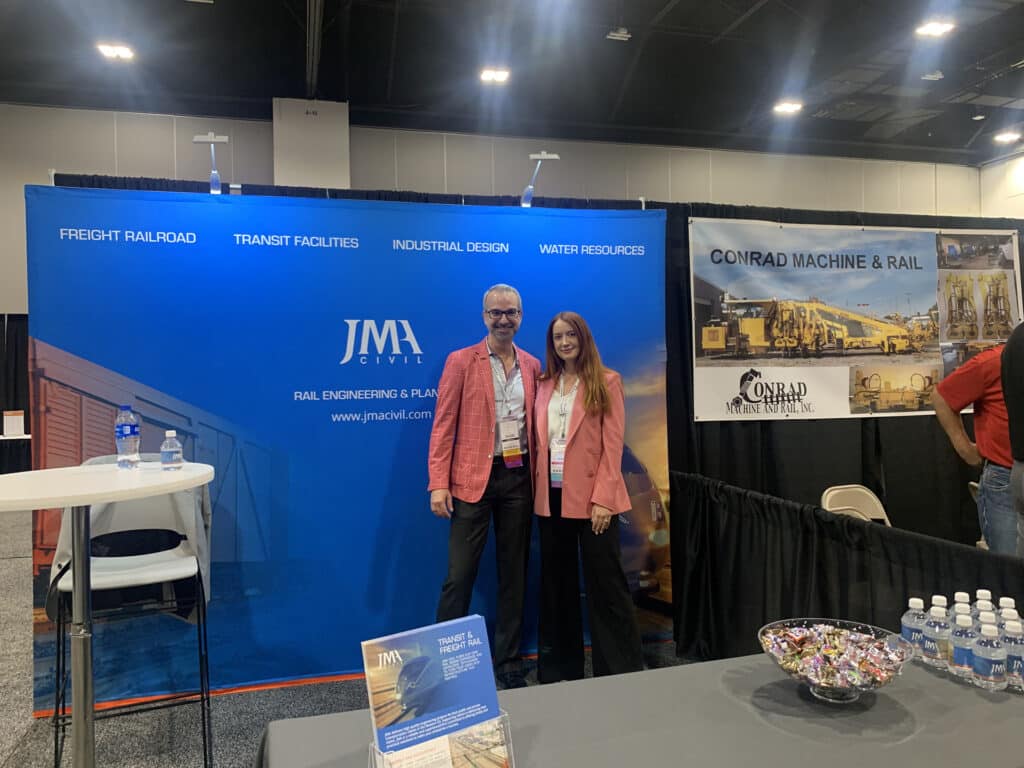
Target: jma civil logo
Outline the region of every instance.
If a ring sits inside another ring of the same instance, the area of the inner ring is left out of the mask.
[[[391,319],[380,321],[372,319],[346,319],[347,335],[344,357],[340,361],[341,366],[355,361],[362,365],[379,365],[422,364],[422,351],[409,321]]]

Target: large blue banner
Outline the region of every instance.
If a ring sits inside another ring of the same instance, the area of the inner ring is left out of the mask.
[[[664,212],[550,210],[26,187],[27,237],[37,467],[70,464],[112,449],[113,410],[119,401],[131,402],[144,418],[143,450],[156,450],[165,428],[177,428],[190,459],[215,465],[210,622],[213,687],[360,670],[360,640],[431,623],[446,563],[447,525],[429,512],[425,454],[440,371],[448,352],[483,339],[482,296],[489,285],[509,282],[521,291],[525,313],[517,343],[542,359],[547,323],[558,310],[577,310],[590,322],[606,364],[622,372],[627,388],[627,454],[624,465],[634,504],[624,541],[624,558],[634,589],[656,589],[668,544],[662,494],[667,482],[664,404]],[[101,630],[97,645],[97,694],[102,700],[190,686],[189,627],[161,627],[157,638]],[[101,659],[159,646],[176,631],[184,644],[171,674],[156,668],[130,675]],[[37,707],[45,708],[53,650],[51,627],[37,622]],[[39,514],[36,524],[36,573],[45,591],[48,545],[60,523]],[[493,555],[487,551],[472,610],[491,617],[494,609]],[[535,599],[527,608],[528,637],[533,637]]]

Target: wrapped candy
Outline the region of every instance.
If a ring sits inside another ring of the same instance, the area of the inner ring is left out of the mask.
[[[824,623],[810,625],[767,628],[761,635],[761,642],[765,651],[772,655],[786,672],[798,676],[814,686],[844,689],[861,689],[875,687],[887,683],[897,674],[907,657],[904,650],[888,643],[886,639]]]

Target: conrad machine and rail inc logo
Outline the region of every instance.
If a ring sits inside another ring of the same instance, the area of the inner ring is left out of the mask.
[[[803,381],[772,381],[765,379],[760,371],[752,368],[743,373],[739,378],[738,394],[726,403],[726,409],[729,414],[755,415],[768,414],[803,414],[815,412],[814,404],[807,399],[808,385]]]
[[[363,365],[397,365],[422,364],[422,351],[409,320],[390,319],[380,321],[373,319],[346,319],[347,335],[344,355],[340,362],[342,366],[353,362]]]

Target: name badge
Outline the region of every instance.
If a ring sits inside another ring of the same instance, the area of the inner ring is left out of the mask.
[[[523,466],[518,420],[513,416],[503,417],[499,422],[499,432],[501,443],[502,454],[505,466],[509,468],[514,468]]]
[[[550,449],[550,486],[553,488],[562,488],[565,457],[567,441],[563,438],[556,438],[551,442]]]

